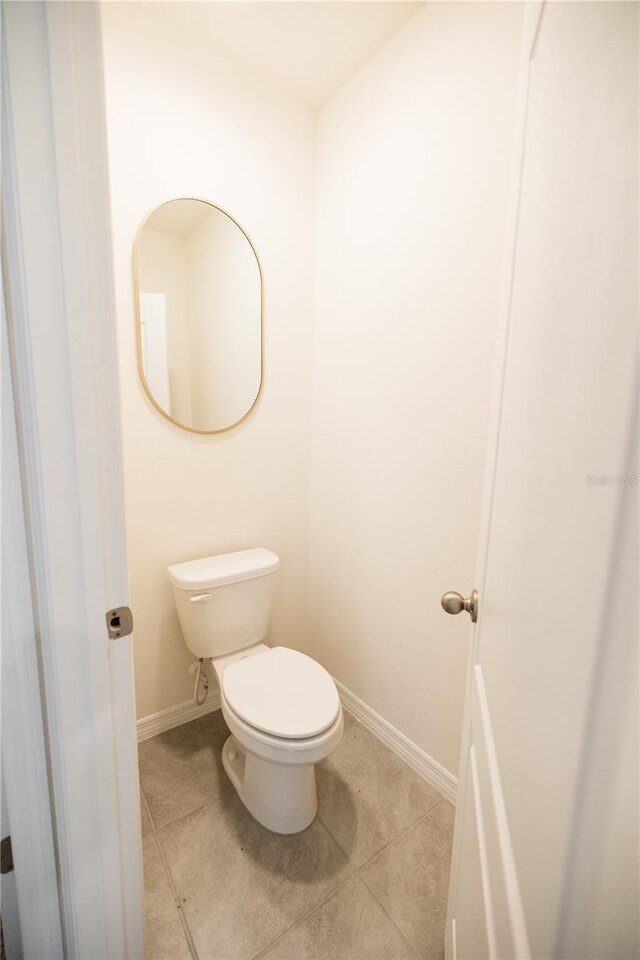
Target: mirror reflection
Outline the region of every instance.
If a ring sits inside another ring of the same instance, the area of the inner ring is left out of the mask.
[[[218,432],[237,424],[250,412],[259,394],[262,378],[262,278],[257,255],[246,234],[228,214],[207,201],[177,198],[156,208],[145,221],[136,239],[135,258],[139,369],[145,389],[158,409],[177,424],[198,432]]]

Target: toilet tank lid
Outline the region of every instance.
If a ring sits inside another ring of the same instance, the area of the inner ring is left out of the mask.
[[[279,566],[279,557],[265,548],[256,548],[174,564],[168,567],[168,575],[171,582],[176,587],[187,590],[200,590],[263,576],[275,572]]]

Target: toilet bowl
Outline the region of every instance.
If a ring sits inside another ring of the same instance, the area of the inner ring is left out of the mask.
[[[270,648],[260,644],[242,658],[231,658],[234,662],[211,660],[212,665],[220,685],[222,712],[231,733],[223,748],[223,766],[244,804],[258,821],[276,833],[294,833],[302,830],[312,822],[318,809],[314,765],[330,754],[340,741],[343,730],[342,713],[334,682],[328,673],[312,659],[296,651],[282,647]]]
[[[277,556],[261,548],[172,565],[168,571],[185,642],[194,655],[209,661],[219,686],[222,712],[231,733],[222,750],[223,766],[238,795],[255,819],[274,832],[286,834],[300,832],[313,821],[318,807],[314,765],[334,751],[343,733],[342,711],[335,683],[326,670],[310,657],[288,647],[269,647],[262,642],[267,632],[274,575],[280,565]]]

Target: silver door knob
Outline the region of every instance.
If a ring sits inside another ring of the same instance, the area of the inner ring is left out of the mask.
[[[470,597],[465,599],[460,593],[453,591],[444,593],[441,598],[441,605],[445,612],[452,615],[456,615],[460,613],[464,610],[470,614],[471,620],[475,623],[477,619],[478,597],[478,592],[475,588],[471,593]]]

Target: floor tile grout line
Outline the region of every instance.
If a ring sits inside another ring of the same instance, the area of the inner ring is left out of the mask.
[[[339,840],[318,813],[317,818],[348,859],[357,872],[371,864],[391,846],[403,837],[406,833],[425,819],[447,798],[441,797],[429,810],[408,826],[387,843],[364,863],[360,865],[354,862],[348,852],[344,848]]]
[[[412,830],[432,815],[436,808],[440,806],[447,798],[443,798],[435,803],[430,809],[411,825],[407,827],[400,833],[386,844],[364,864],[359,869],[365,870],[376,861],[393,846],[402,839]]]
[[[415,821],[404,829],[395,837],[386,844],[362,865],[355,864],[340,842],[318,812],[317,819],[346,857],[350,865],[354,869],[352,873],[321,900],[289,925],[284,931],[254,954],[251,960],[258,960],[287,933],[294,927],[306,919],[328,901],[347,883],[360,875],[392,846],[401,839],[411,830],[416,827],[432,814],[437,807],[447,799],[441,795],[439,799],[422,815]],[[419,954],[376,895],[363,876],[361,878],[366,888],[377,902],[416,958],[419,958]]]
[[[174,898],[177,902],[177,909],[187,944],[193,960],[199,960],[199,956],[190,929],[181,898],[169,866],[161,841],[142,783],[140,781],[140,791],[142,799],[145,805],[151,824],[153,833],[163,866],[166,875]]]
[[[362,873],[387,850],[414,828],[428,818],[431,814],[447,798],[441,797],[428,811],[391,841],[371,858],[359,867],[354,864],[344,850],[340,848],[353,868],[353,872],[316,904],[295,920],[281,933],[252,956],[251,960],[258,960],[287,933],[294,927],[303,921],[325,904],[348,883],[359,876],[365,885],[367,890],[371,894],[407,944],[417,960],[419,955],[415,948],[368,884]],[[329,829],[318,815],[318,819],[327,832],[339,846],[338,842]]]
[[[261,960],[273,946],[295,927],[307,919],[314,913],[322,907],[348,884],[359,877],[365,885],[367,891],[372,895],[410,950],[414,960],[419,960],[419,954],[380,901],[360,875],[367,865],[357,869],[339,884],[326,896],[315,905],[295,920],[276,937],[260,949],[260,951],[252,956],[250,960]]]
[[[355,875],[360,877],[366,888],[379,905],[393,926],[398,932],[411,951],[414,956],[415,960],[420,960],[420,954],[409,938],[400,927],[385,905],[368,883],[364,875],[367,869],[380,858],[383,854],[431,815],[432,813],[446,798],[442,797],[421,817],[413,824],[404,830],[395,838],[387,844],[358,870]]]
[[[360,877],[369,893],[371,894],[395,929],[397,930],[402,939],[407,945],[416,960],[420,960],[420,956],[414,946],[409,939],[400,928],[393,917],[377,895],[368,885],[364,877]]]
[[[187,944],[193,960],[199,960],[199,956],[190,928],[184,906],[167,861],[165,853],[158,835],[156,833],[156,839],[165,871],[166,872],[175,897],[178,902],[177,908],[180,918]]]
[[[338,847],[345,857],[348,865],[352,868],[352,872],[328,892],[320,900],[298,917],[276,937],[260,949],[257,953],[252,956],[251,960],[259,960],[263,953],[276,943],[281,937],[295,926],[295,925],[309,916],[318,908],[323,905],[347,883],[357,875],[358,870],[346,854],[339,845],[326,826],[318,817],[316,817],[329,837]]]
[[[447,800],[444,796],[442,800],[438,801],[429,811],[414,824],[391,842],[365,865],[357,872],[362,874],[372,865],[386,852],[413,829],[418,826],[430,817],[437,807]],[[410,946],[416,957],[419,960],[421,955],[408,936],[402,930],[393,916],[382,901],[376,892],[368,882],[363,874],[362,879],[370,893],[372,894],[394,925],[402,935],[405,940]]]
[[[356,877],[359,871],[356,870],[342,881],[325,896],[312,907],[293,921],[291,924],[276,937],[264,946],[255,954],[251,958],[251,960],[260,960],[260,958],[295,926],[308,918],[308,917],[325,904],[347,884]]]
[[[447,799],[436,787],[432,788],[439,794],[440,799],[435,802],[427,811],[412,824],[407,827],[399,834],[386,844],[364,864],[360,866],[354,863],[349,854],[340,841],[334,834],[330,827],[322,818],[318,811],[317,817],[334,840],[347,856],[349,860],[357,870],[371,862],[376,858],[393,843],[405,834],[411,827],[416,825],[433,811],[442,801]],[[352,715],[354,724],[367,732],[372,733],[370,732]],[[400,757],[398,757],[401,763],[410,770],[413,770],[408,763]],[[392,752],[388,745],[376,738],[391,754]]]
[[[341,881],[287,926],[284,930],[253,954],[251,960],[260,960],[272,949],[275,944],[292,930],[322,908],[348,884],[359,877],[367,892],[371,895],[409,950],[412,958],[419,960],[421,954],[395,920],[385,905],[369,884],[364,876],[370,866],[385,854],[389,849],[430,816],[447,798],[441,795],[433,805],[414,822],[406,827],[360,866],[353,861],[331,829],[318,813],[318,822],[346,859],[346,864],[351,872]],[[179,892],[168,862],[159,831],[174,820],[158,826],[155,821],[141,781],[140,786],[141,796],[147,812],[152,832],[159,851],[164,871],[167,877],[179,911],[184,934],[193,960],[199,960],[198,954]],[[353,724],[358,726],[358,721],[353,717]]]
[[[437,807],[447,799],[443,796],[425,813],[388,843],[375,855],[359,867],[354,864],[348,854],[343,850],[350,864],[354,868],[354,872],[329,893],[325,898],[296,920],[285,930],[253,957],[252,960],[258,960],[279,940],[292,928],[306,919],[336,894],[345,884],[358,877],[362,880],[367,890],[374,898],[417,960],[419,960],[420,955],[409,939],[400,928],[393,917],[367,882],[364,876],[365,871],[392,846],[430,816]],[[340,845],[324,822],[318,817],[320,821],[334,841]]]
[[[201,803],[180,813],[178,816],[168,819],[157,826],[154,825],[154,829],[159,832],[169,826],[173,826],[185,818],[196,814],[209,805],[212,801],[208,799]]]
[[[354,875],[360,878],[365,885],[367,890],[377,902],[392,925],[398,932],[404,942],[405,942],[416,959],[419,960],[420,955],[417,949],[409,938],[399,926],[397,922],[386,906],[374,890],[367,881],[365,875],[369,867],[374,863],[392,846],[429,817],[430,813],[442,802],[438,801],[428,812],[389,843],[377,854],[359,868]]]

